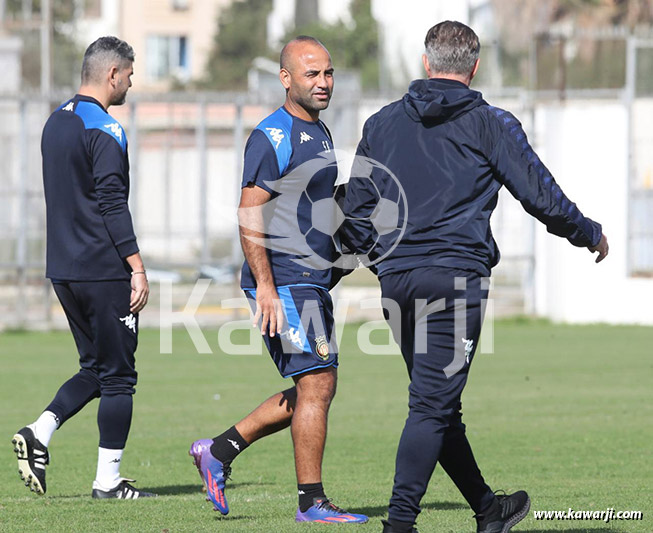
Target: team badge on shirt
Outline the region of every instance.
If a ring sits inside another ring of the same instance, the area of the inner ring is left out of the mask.
[[[319,357],[324,360],[328,359],[329,355],[329,347],[325,335],[315,337],[316,348],[316,352]]]

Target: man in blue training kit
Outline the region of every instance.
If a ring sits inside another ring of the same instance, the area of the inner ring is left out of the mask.
[[[148,283],[134,232],[127,201],[129,190],[129,166],[125,133],[119,123],[106,112],[109,106],[123,104],[131,84],[134,56],[133,48],[116,37],[102,37],[91,44],[85,52],[82,67],[82,83],[77,95],[57,108],[46,122],[42,136],[43,180],[47,212],[47,262],[46,273],[65,312],[80,356],[80,371],[61,386],[51,403],[35,422],[19,430],[12,440],[21,477],[33,492],[46,493],[45,467],[49,461],[48,444],[55,430],[95,398],[100,398],[97,418],[100,436],[97,471],[91,494],[93,498],[135,499],[154,495],[135,489],[118,471],[131,424],[134,388],[137,381],[134,355],[137,345],[138,313],[147,303],[149,292]]]
[[[299,502],[295,521],[330,523],[367,522],[367,517],[346,512],[332,504],[323,490],[321,470],[326,437],[328,409],[336,391],[338,356],[334,338],[332,302],[328,291],[335,284],[334,272],[327,266],[337,255],[331,235],[311,230],[312,202],[334,197],[337,174],[336,164],[328,164],[333,148],[331,136],[318,114],[328,106],[333,86],[333,69],[329,53],[318,40],[300,35],[282,49],[280,60],[280,80],[286,91],[286,103],[256,126],[246,144],[239,217],[241,241],[245,257],[241,285],[255,313],[254,324],[259,325],[266,345],[281,375],[293,378],[294,386],[269,398],[245,418],[214,439],[203,439],[192,443],[190,451],[215,509],[226,515],[230,511],[224,493],[225,481],[231,470],[231,463],[245,448],[260,438],[290,427],[294,446]],[[305,249],[288,235],[294,226],[305,234]],[[328,223],[335,213],[321,213]],[[278,222],[276,229],[270,218]]]
[[[414,524],[420,510],[419,505],[438,461],[476,513],[478,533],[505,533],[527,515],[531,500],[523,490],[509,495],[495,495],[483,479],[467,439],[461,413],[461,396],[478,342],[487,288],[483,282],[500,258],[488,221],[497,203],[498,190],[504,185],[529,213],[545,224],[549,232],[568,239],[572,244],[599,253],[597,263],[607,255],[608,244],[599,224],[585,217],[565,195],[530,146],[518,120],[508,112],[488,105],[469,85],[478,67],[480,44],[477,35],[462,23],[447,21],[432,27],[426,35],[423,62],[429,79],[413,81],[403,99],[389,104],[366,121],[357,154],[377,161],[391,169],[406,195],[405,229],[403,235],[378,235],[369,221],[375,185],[381,192],[396,185],[380,170],[370,166],[353,168],[345,199],[346,221],[341,238],[351,250],[382,258],[376,265],[384,298],[398,302],[402,316],[395,321],[386,314],[410,374],[409,413],[398,447],[394,485],[383,533],[415,533]],[[353,179],[364,175],[371,179]]]

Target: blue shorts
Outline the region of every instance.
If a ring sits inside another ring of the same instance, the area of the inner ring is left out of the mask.
[[[271,337],[266,333],[263,337],[268,350],[282,377],[290,377],[321,368],[338,366],[338,351],[334,331],[333,304],[328,290],[314,285],[277,286],[277,291],[283,305],[285,314],[282,334]],[[256,309],[256,289],[243,289],[254,314]]]

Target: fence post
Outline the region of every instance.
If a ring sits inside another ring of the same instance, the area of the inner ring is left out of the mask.
[[[20,99],[19,104],[19,158],[20,156],[18,183],[19,210],[18,215],[18,234],[16,244],[17,286],[18,291],[16,315],[17,321],[17,327],[24,327],[27,321],[27,293],[26,289],[27,277],[28,203],[28,167],[29,163],[28,142],[27,103],[25,99]]]
[[[633,196],[634,182],[636,174],[634,151],[634,128],[633,111],[636,94],[637,45],[636,38],[632,35],[628,35],[626,42],[626,75],[624,91],[624,102],[626,107],[627,119],[627,148],[628,152],[627,156],[628,160],[627,177],[627,210],[628,214],[626,224],[627,230],[626,275],[630,277],[633,267],[633,252],[634,248],[633,235]]]
[[[199,115],[199,121],[197,129],[197,147],[199,159],[199,219],[201,243],[200,262],[199,267],[209,264],[210,254],[208,238],[208,182],[207,124],[206,114],[207,112],[207,105],[205,97],[201,96],[198,109]]]
[[[133,101],[129,105],[130,110],[129,127],[129,140],[130,162],[130,189],[129,204],[136,235],[138,235],[139,209],[139,142],[137,114],[137,103]]]
[[[244,143],[243,101],[239,96],[235,102],[234,145],[234,150],[236,161],[235,167],[236,171],[236,181],[241,182],[242,174]],[[240,239],[238,225],[236,224],[234,237],[232,243],[232,264],[236,265],[240,262],[241,256]]]

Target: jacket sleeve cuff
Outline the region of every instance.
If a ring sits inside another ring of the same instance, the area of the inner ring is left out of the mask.
[[[598,223],[595,223],[595,230],[594,241],[596,241],[591,244],[591,247],[595,247],[599,244],[603,234],[602,229],[602,225]]]
[[[121,258],[125,258],[139,252],[139,248],[135,239],[127,241],[120,244],[116,245],[117,250]]]

